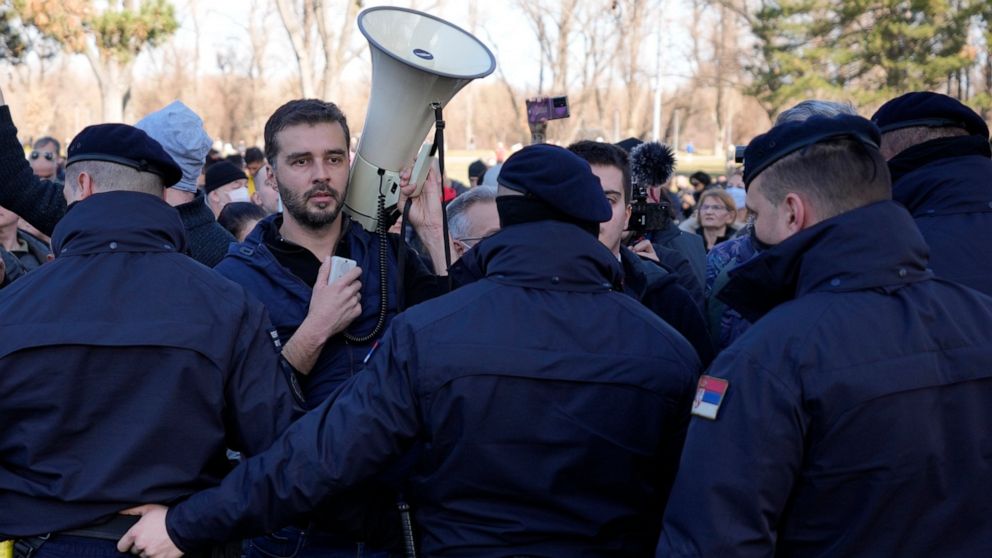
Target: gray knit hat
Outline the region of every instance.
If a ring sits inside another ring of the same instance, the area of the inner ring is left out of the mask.
[[[197,192],[197,181],[201,173],[205,158],[212,144],[211,140],[204,130],[202,119],[182,102],[175,101],[162,109],[149,114],[136,123],[136,127],[144,131],[151,137],[160,143],[165,150],[182,169],[183,178],[172,187],[176,189],[189,192]]]

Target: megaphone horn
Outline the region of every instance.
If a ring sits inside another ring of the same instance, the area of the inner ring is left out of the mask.
[[[382,183],[386,208],[397,205],[399,194],[397,174],[408,165],[423,143],[434,120],[433,102],[445,106],[455,94],[471,81],[491,74],[496,66],[495,58],[489,49],[473,35],[442,19],[415,10],[393,7],[373,7],[360,12],[357,22],[359,29],[369,42],[372,56],[372,86],[366,117],[351,172],[345,210],[366,229],[372,231],[378,227],[378,199]]]

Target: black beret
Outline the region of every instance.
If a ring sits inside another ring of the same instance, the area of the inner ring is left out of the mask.
[[[547,144],[525,146],[506,160],[497,179],[500,185],[510,189],[532,195],[562,213],[579,221],[602,223],[612,218],[612,209],[604,194],[601,183],[586,161],[564,148]]]
[[[912,92],[888,101],[872,116],[872,120],[884,133],[907,127],[957,127],[965,129],[969,135],[978,135],[984,138],[989,138],[989,129],[982,117],[973,110],[959,101],[946,95],[929,92]]]
[[[210,166],[205,173],[204,193],[209,193],[234,181],[248,178],[244,171],[235,165],[227,161],[220,161]]]
[[[743,177],[745,184],[749,185],[758,174],[780,159],[805,147],[825,141],[846,137],[857,140],[876,149],[880,146],[880,132],[874,123],[860,116],[842,114],[830,117],[822,116],[814,116],[804,121],[786,122],[775,126],[766,133],[755,137],[745,148]]]
[[[182,170],[161,145],[142,130],[129,125],[113,123],[89,126],[82,130],[70,143],[67,153],[67,166],[79,161],[101,161],[114,163],[130,167],[142,172],[148,172],[162,176],[165,187],[171,186],[182,180]]]

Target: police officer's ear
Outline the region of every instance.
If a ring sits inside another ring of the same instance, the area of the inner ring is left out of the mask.
[[[87,172],[77,170],[73,171],[67,168],[65,177],[64,194],[68,204],[83,200],[87,198],[93,194],[93,177]]]
[[[453,260],[457,260],[462,257],[467,250],[467,248],[460,240],[452,239],[450,243],[451,248],[454,256]]]
[[[788,192],[781,203],[784,210],[783,216],[786,220],[786,227],[790,236],[798,232],[815,224],[820,220],[816,218],[816,212],[808,197],[795,192]]]

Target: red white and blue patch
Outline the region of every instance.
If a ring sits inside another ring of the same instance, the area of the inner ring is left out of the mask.
[[[712,420],[716,419],[720,406],[723,401],[730,383],[726,380],[706,375],[702,375],[699,380],[695,399],[693,405],[692,414],[698,416]]]

